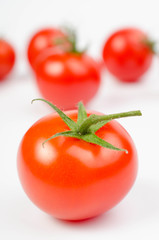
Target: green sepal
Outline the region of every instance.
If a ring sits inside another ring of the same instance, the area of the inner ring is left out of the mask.
[[[83,140],[86,142],[98,145],[103,147],[106,148],[119,151],[125,151],[127,153],[129,152],[125,149],[118,148],[109,143],[95,135],[96,134],[90,133],[83,135],[81,135],[75,132],[71,131],[63,131],[65,132],[61,132],[56,134],[49,138],[45,140],[42,144],[44,146],[45,143],[50,140],[57,137],[62,136],[75,138]]]
[[[84,49],[80,50],[78,49],[77,42],[78,38],[77,40],[77,35],[75,30],[70,26],[71,27],[66,26],[62,26],[60,27],[62,31],[67,35],[65,36],[63,36],[55,39],[54,44],[59,45],[64,44],[66,42],[70,43],[70,47],[67,52],[72,53],[79,55],[81,55],[85,53],[88,49],[89,45],[87,45]]]
[[[96,135],[92,133],[90,133],[88,134],[82,135],[81,139],[87,142],[91,143],[96,144],[105,148],[106,148],[119,151],[125,151],[127,153],[129,152],[125,149],[118,148],[109,143],[104,140],[100,138]]]
[[[61,136],[69,137],[80,138],[80,135],[73,131],[65,131],[63,132],[57,133],[44,141],[42,144],[44,147],[44,145],[47,141],[51,141],[50,140],[55,138]]]
[[[87,113],[84,106],[81,101],[78,105],[78,116],[77,123],[75,122],[61,111],[61,110],[47,100],[40,98],[36,99],[33,99],[32,102],[39,100],[44,102],[51,106],[59,115],[61,118],[71,130],[72,131],[66,131],[58,133],[57,133],[44,141],[42,146],[48,141],[56,137],[63,136],[67,137],[71,137],[79,139],[89,143],[95,144],[109,149],[120,151],[125,151],[127,154],[128,152],[126,149],[118,148],[109,143],[95,135],[96,130],[97,131],[106,124],[110,121],[114,119],[133,116],[141,116],[142,114],[139,110],[135,111],[120,113],[105,115],[99,115],[93,114],[88,117],[87,118]]]
[[[77,127],[76,128],[76,123],[65,114],[58,108],[54,105],[48,101],[44,99],[40,98],[36,99],[34,99],[33,98],[32,103],[35,101],[39,100],[44,102],[51,106],[59,115],[66,124],[71,130],[75,131]]]
[[[106,121],[102,121],[92,125],[88,128],[88,132],[94,133],[99,130],[99,129],[105,125],[110,121],[108,120],[104,120]]]
[[[156,43],[157,45],[156,41],[154,41],[150,39],[147,39],[142,42],[150,49],[150,51],[154,54],[158,54],[158,52],[156,50]]]
[[[82,102],[79,102],[78,105],[78,114],[77,125],[79,126],[87,117],[87,113],[85,108]]]

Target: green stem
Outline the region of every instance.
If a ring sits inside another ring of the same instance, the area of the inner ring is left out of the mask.
[[[76,40],[77,42],[76,35],[76,34],[73,30],[70,34],[70,37],[68,34],[68,41],[71,43],[72,47],[71,52],[75,53],[79,51],[77,51]]]
[[[84,50],[79,50],[77,44],[77,38],[76,31],[70,28],[66,27],[64,27],[63,30],[66,34],[66,36],[58,38],[54,41],[55,46],[56,45],[60,45],[65,43],[66,42],[70,43],[70,49],[67,51],[70,53],[72,53],[80,55],[84,53],[85,51],[86,53],[87,48],[83,49]]]
[[[70,118],[63,112],[53,104],[44,99],[38,98],[40,99],[33,99],[32,102],[37,101],[35,100],[40,100],[46,103],[56,111],[69,128],[70,130],[62,132],[58,132],[44,141],[42,145],[44,146],[45,143],[50,140],[56,137],[60,137],[60,136],[76,138],[86,142],[98,145],[103,147],[106,148],[119,151],[124,151],[127,153],[126,149],[116,147],[102,139],[98,137],[95,133],[97,131],[110,121],[114,119],[133,116],[140,116],[142,115],[140,111],[133,111],[120,113],[105,115],[97,115],[93,114],[88,117],[87,118],[87,113],[84,106],[81,101],[78,105],[78,115],[77,122],[74,121]]]
[[[103,115],[99,116],[94,114],[90,115],[90,117],[89,117],[80,125],[78,129],[78,133],[81,135],[83,135],[87,133],[88,133],[88,131],[90,127],[91,126],[95,124],[104,120],[106,120],[110,121],[114,119],[127,117],[136,116],[142,116],[141,111],[137,110],[139,111],[134,111],[119,113],[107,115]]]
[[[157,54],[156,47],[157,42],[153,41],[154,40],[147,39],[147,40],[143,42],[146,44],[153,54]]]

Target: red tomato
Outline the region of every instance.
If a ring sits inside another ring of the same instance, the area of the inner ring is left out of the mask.
[[[15,61],[15,53],[13,47],[6,41],[2,39],[0,39],[0,80],[4,79],[10,72],[12,69],[14,65]]]
[[[64,38],[66,36],[60,29],[50,28],[45,28],[47,29],[43,29],[35,34],[30,41],[28,46],[28,50],[27,55],[28,53],[28,59],[32,67],[34,68],[34,63],[37,57],[45,50],[49,48],[60,49],[65,49],[69,48],[69,44],[65,42],[65,44],[61,44],[57,46],[54,41],[60,38]]]
[[[41,54],[41,58],[36,67],[36,74],[37,84],[42,95],[48,100],[55,103],[59,107],[63,109],[68,109],[75,108],[78,102],[82,100],[85,104],[91,100],[94,96],[99,88],[100,82],[100,71],[97,63],[92,58],[85,54],[68,53],[60,54],[54,54],[50,53],[46,54],[46,51],[43,56]]]
[[[101,214],[115,206],[128,192],[132,186],[135,180],[137,172],[137,153],[133,142],[130,136],[124,128],[119,123],[114,120],[105,125],[96,132],[97,136],[119,147],[127,149],[128,153],[111,150],[91,143],[86,142],[80,139],[62,136],[53,139],[47,142],[42,147],[42,142],[58,132],[70,130],[68,127],[58,115],[54,113],[43,118],[36,122],[27,132],[24,136],[20,145],[18,155],[18,169],[19,175],[23,188],[30,199],[41,209],[59,219],[74,220],[86,219]],[[77,110],[64,112],[73,120],[77,122]]]
[[[116,32],[109,37],[104,46],[103,52],[103,56],[106,66],[111,73],[116,77],[122,81],[125,82],[133,82],[138,81],[141,76],[148,70],[152,62],[152,58],[153,54],[152,49],[146,43],[148,40],[148,36],[147,38],[146,34],[139,30],[134,28],[127,28]]]

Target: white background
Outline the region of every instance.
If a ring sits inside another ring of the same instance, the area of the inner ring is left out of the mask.
[[[47,215],[35,207],[26,196],[22,189],[17,175],[16,162],[16,157],[18,146],[23,135],[32,124],[41,117],[52,111],[49,107],[39,102],[32,105],[30,103],[33,98],[40,96],[35,84],[33,76],[29,68],[25,54],[28,41],[33,32],[38,29],[45,26],[57,26],[67,23],[71,24],[77,28],[81,45],[91,43],[89,53],[95,57],[100,58],[103,43],[109,34],[118,28],[126,26],[135,26],[144,30],[152,37],[159,40],[158,4],[158,0],[135,0],[131,1],[125,0],[113,0],[109,1],[105,0],[55,0],[0,0],[0,35],[7,38],[16,47],[17,57],[17,61],[14,70],[7,80],[0,84],[0,238],[4,240],[14,238],[18,240],[24,239],[38,240],[45,239],[49,240],[54,239],[58,240],[67,239],[107,239],[111,240],[152,239],[159,239],[159,150],[159,59],[155,56],[153,64],[149,72],[145,75],[140,83],[136,84],[121,84],[108,73],[104,72],[102,78],[102,85],[98,94],[94,99],[86,108],[92,109],[106,113],[110,113],[140,109],[143,113],[143,117],[139,117],[119,120],[131,135],[137,147],[139,159],[139,170],[137,179],[133,188],[123,201],[113,209],[99,217],[84,222],[72,223],[57,220]]]

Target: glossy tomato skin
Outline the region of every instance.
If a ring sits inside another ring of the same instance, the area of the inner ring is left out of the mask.
[[[60,108],[67,110],[72,109],[76,107],[78,102],[82,100],[85,105],[94,97],[98,90],[100,85],[100,70],[97,62],[87,55],[85,54],[66,53],[62,54],[50,54],[40,59],[41,60],[37,63],[36,72],[37,85],[43,97],[48,100],[52,102]]]
[[[9,74],[13,67],[15,62],[15,52],[13,48],[10,43],[9,43],[6,41],[2,39],[0,39],[0,81],[2,80]]]
[[[144,43],[148,40],[148,39],[147,35],[143,32],[137,29],[133,28],[127,28],[120,30],[111,35],[105,43],[103,50],[103,58],[106,66],[109,71],[116,77],[120,80],[124,82],[134,82],[139,81],[140,77],[150,68],[152,61],[153,54],[152,51],[149,46]]]
[[[120,124],[114,120],[109,123],[96,132],[98,136],[118,147],[124,148],[128,150],[128,154],[121,152],[108,149],[76,139],[67,137],[60,137],[53,139],[46,143],[44,148],[41,143],[55,133],[68,130],[67,126],[56,114],[52,114],[45,117],[36,122],[27,132],[24,136],[21,142],[18,153],[18,173],[24,190],[33,203],[45,212],[57,218],[65,220],[81,220],[94,217],[105,212],[113,207],[122,200],[124,196],[128,193],[134,182],[137,174],[137,153],[133,142],[130,136]],[[76,121],[77,119],[77,111],[66,112],[69,117]]]
[[[62,50],[63,48],[68,49],[70,44],[67,43],[62,45],[58,46],[55,44],[55,40],[62,38],[66,36],[60,29],[52,28],[46,28],[39,31],[35,34],[34,34],[29,43],[27,53],[29,62],[33,69],[34,69],[34,64],[36,61],[36,59],[41,53],[49,48],[54,48],[55,50],[60,49]]]

